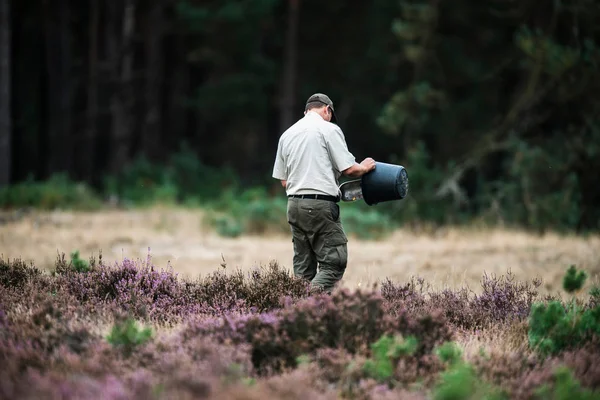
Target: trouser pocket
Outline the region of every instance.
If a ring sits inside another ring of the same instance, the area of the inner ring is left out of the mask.
[[[335,269],[342,270],[346,269],[348,255],[347,248],[347,238],[343,231],[333,231],[326,237],[324,241],[323,256],[321,264],[328,266]]]
[[[331,217],[334,222],[339,222],[340,214],[340,209],[338,204],[333,202],[330,202],[330,209]]]

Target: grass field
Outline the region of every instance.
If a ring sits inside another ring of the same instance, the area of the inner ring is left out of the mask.
[[[150,254],[156,267],[166,267],[169,261],[176,272],[188,277],[202,276],[221,268],[224,259],[228,272],[238,269],[247,270],[276,260],[282,267],[291,269],[292,251],[291,236],[247,236],[233,239],[220,237],[202,223],[202,212],[185,209],[158,208],[144,210],[89,212],[33,212],[18,220],[0,225],[0,252],[6,258],[21,258],[34,261],[38,267],[53,268],[58,252],[68,254],[76,249],[84,259],[102,252],[105,262],[120,261],[124,258],[145,259]],[[588,285],[597,284],[600,271],[600,236],[581,237],[560,235],[551,233],[542,236],[501,229],[472,229],[444,228],[431,233],[418,233],[408,230],[399,230],[383,241],[363,241],[349,237],[349,265],[342,284],[349,288],[369,286],[386,278],[399,282],[406,281],[413,276],[422,277],[435,288],[468,286],[477,292],[483,273],[501,275],[511,271],[517,280],[529,280],[537,277],[543,280],[542,290],[553,292],[559,290],[564,271],[571,263],[589,272]]]

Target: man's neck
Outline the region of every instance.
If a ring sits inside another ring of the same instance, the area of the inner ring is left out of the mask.
[[[306,115],[307,117],[311,115],[315,115],[322,119],[325,119],[317,112],[312,110],[308,110],[310,111],[307,111]]]

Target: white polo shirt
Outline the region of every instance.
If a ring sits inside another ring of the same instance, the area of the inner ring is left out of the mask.
[[[325,120],[317,113],[309,111],[305,116],[285,131],[280,137],[272,175],[275,179],[287,181],[286,191],[287,195],[308,194],[321,194],[335,196],[340,196],[338,180],[342,171],[354,165],[355,157],[349,152],[342,130],[336,125]]]

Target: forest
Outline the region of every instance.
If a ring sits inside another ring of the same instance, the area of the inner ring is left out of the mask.
[[[370,1],[255,0],[0,0],[0,399],[331,399],[498,400],[519,399],[591,400],[600,398],[600,94],[600,0],[374,0]],[[272,174],[279,136],[302,116],[307,98],[318,91],[332,98],[339,125],[357,162],[367,157],[407,168],[409,185],[408,197],[369,206],[366,201],[340,202],[340,218],[348,238],[347,267],[340,283],[331,294],[314,291],[306,280],[293,274],[294,244],[287,219],[285,191]]]
[[[535,1],[484,0],[480,2],[427,0],[353,2],[302,0],[54,0],[0,0],[0,207],[16,207],[37,201],[22,188],[54,179],[83,183],[102,196],[121,198],[134,186],[143,192],[138,197],[151,197],[152,188],[172,188],[178,201],[201,192],[217,195],[232,179],[242,188],[263,187],[273,196],[283,196],[271,174],[278,138],[304,112],[304,101],[314,92],[327,93],[334,101],[340,125],[358,162],[365,157],[406,166],[410,180],[410,199],[380,208],[404,219],[456,224],[475,219],[541,230],[595,231],[600,227],[600,187],[597,183],[600,157],[600,4],[594,0]]]

